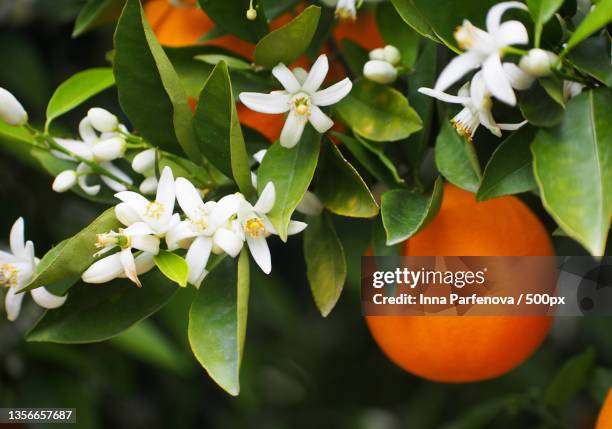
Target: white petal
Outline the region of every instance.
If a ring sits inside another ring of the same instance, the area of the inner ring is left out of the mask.
[[[110,132],[116,130],[119,124],[117,117],[108,111],[102,108],[95,107],[88,110],[87,116],[91,122],[91,124],[94,128],[100,132]]]
[[[140,250],[151,253],[155,255],[159,252],[160,239],[152,235],[138,235],[131,238],[131,247],[135,249]]]
[[[185,258],[189,268],[189,272],[188,281],[195,286],[199,287],[210,255],[212,249],[213,243],[212,239],[205,237],[197,237],[189,248]]]
[[[505,62],[502,66],[508,80],[513,88],[519,90],[524,90],[529,88],[534,83],[535,78],[522,70],[517,65],[513,63]]]
[[[28,121],[28,115],[19,101],[15,98],[13,94],[2,88],[0,88],[0,119],[12,126],[20,126],[24,124]]]
[[[251,170],[251,183],[252,185],[256,190],[257,186],[257,175],[253,172]]]
[[[119,252],[120,260],[124,270],[124,274],[133,282],[139,287],[142,287],[136,271],[136,267],[134,257],[132,253],[131,249],[124,249]]]
[[[438,90],[422,87],[418,89],[418,92],[428,96],[433,97],[441,101],[449,103],[458,104],[465,104],[465,102],[469,100],[467,97],[454,96]]]
[[[24,221],[22,217],[19,217],[14,223],[11,228],[10,233],[9,239],[11,252],[18,258],[27,258],[25,249],[24,234]]]
[[[191,226],[191,221],[182,221],[168,231],[165,237],[165,240],[169,250],[174,250],[180,248],[187,248],[190,244],[193,239],[197,234]]]
[[[484,79],[483,73],[479,71],[473,77],[470,83],[470,95],[472,104],[478,109],[482,110],[483,109],[490,110],[490,107],[488,103],[487,99],[490,95]]]
[[[128,175],[112,163],[110,162],[103,162],[99,164],[106,169],[119,179],[127,183],[132,184],[133,182],[130,176]]]
[[[61,306],[66,302],[67,296],[59,296],[52,294],[43,287],[39,287],[31,291],[31,295],[34,301],[40,306],[47,309],[52,309],[57,308]]]
[[[374,82],[382,84],[388,84],[393,83],[397,79],[398,73],[397,69],[393,65],[386,61],[380,60],[370,60],[364,64],[363,71],[363,75],[368,79]]]
[[[265,237],[261,237],[255,238],[247,234],[246,240],[251,254],[256,262],[264,273],[269,274],[271,271],[271,257],[269,249]]]
[[[495,35],[496,41],[499,46],[503,46],[519,44],[523,45],[529,43],[529,38],[527,30],[521,22],[513,20],[511,21],[507,21],[502,24]]]
[[[176,179],[175,183],[176,189],[176,197],[179,205],[185,214],[192,220],[197,220],[202,216],[204,209],[204,204],[199,193],[193,184],[186,179],[181,177]]]
[[[135,258],[135,262],[136,270],[137,275],[141,275],[151,270],[155,266],[154,259],[154,254],[147,252],[143,252]]]
[[[104,162],[109,162],[119,158],[123,157],[127,146],[124,137],[112,137],[98,142],[94,144],[93,148],[93,152],[96,160]]]
[[[294,93],[298,92],[301,88],[300,84],[294,75],[283,63],[280,63],[272,69],[272,73],[276,78],[289,93]]]
[[[116,192],[121,192],[126,190],[127,189],[125,185],[107,176],[102,175],[100,178],[110,189]]]
[[[267,152],[267,149],[263,149],[261,150],[260,150],[254,154],[253,153],[253,158],[260,164],[261,164]]]
[[[296,208],[297,211],[308,216],[314,216],[318,215],[322,212],[323,208],[322,204],[318,197],[311,191],[306,191],[302,199]]]
[[[25,294],[23,293],[16,293],[18,288],[14,287],[9,287],[6,293],[5,300],[5,310],[7,314],[7,319],[10,321],[14,321],[18,318],[21,308],[23,298]]]
[[[137,172],[141,174],[146,175],[154,171],[155,164],[156,160],[156,149],[152,148],[138,153],[132,161],[132,169]]]
[[[6,252],[0,250],[0,263],[13,263],[19,261],[19,258],[15,257],[13,254]]]
[[[212,212],[210,216],[211,220],[217,225],[221,225],[225,223],[228,219],[237,213],[239,203],[245,199],[241,194],[231,194],[223,197],[218,201]]]
[[[275,187],[273,182],[268,182],[265,186],[258,200],[253,208],[257,213],[261,213],[265,214],[269,212],[274,206],[276,200]]]
[[[303,231],[308,225],[307,223],[299,221],[291,220],[290,221],[288,227],[287,234],[290,235],[294,235],[299,233]]]
[[[79,126],[79,132],[80,136],[83,141],[91,146],[98,140],[98,136],[93,127],[89,118],[85,117],[80,121]]]
[[[433,89],[439,91],[443,91],[450,87],[467,73],[470,71],[479,67],[483,59],[481,55],[475,52],[468,51],[452,59],[440,74]]]
[[[150,202],[143,196],[135,192],[129,191],[124,191],[116,194],[115,195],[116,198],[129,205],[141,218]]]
[[[289,110],[291,97],[289,94],[282,92],[274,92],[269,94],[265,94],[252,92],[243,92],[239,94],[240,101],[246,106],[252,110],[262,113],[275,114],[285,113]]]
[[[320,133],[324,133],[333,127],[334,122],[316,105],[312,105],[310,109],[309,121],[314,128]]]
[[[166,166],[163,170],[159,182],[156,197],[156,201],[162,204],[166,213],[170,214],[173,212],[175,201],[175,184],[173,175],[171,167]]]
[[[302,86],[302,90],[308,93],[313,93],[319,89],[326,77],[329,69],[328,59],[326,55],[322,53],[317,59],[311,68],[305,81]]]
[[[58,193],[62,193],[67,191],[73,187],[77,182],[77,178],[75,170],[66,170],[58,174],[53,182],[52,187],[53,190]]]
[[[525,119],[525,121],[518,123],[511,124],[509,123],[497,124],[500,129],[504,130],[513,131],[518,129],[525,125],[527,122]]]
[[[510,1],[506,2],[499,3],[490,8],[487,14],[486,21],[486,25],[487,31],[491,33],[495,33],[499,29],[501,22],[502,17],[505,12],[510,9],[514,8],[518,9],[527,10],[527,6],[521,2],[515,1]]]
[[[352,88],[352,81],[348,77],[322,90],[318,91],[311,96],[312,103],[318,106],[328,106],[336,103],[342,99],[349,94]]]
[[[306,117],[299,115],[292,110],[287,117],[281,133],[280,139],[280,143],[283,147],[290,148],[296,145],[299,141],[303,132],[307,119]]]
[[[118,220],[125,226],[129,226],[133,224],[142,220],[138,214],[129,204],[125,203],[119,203],[115,208],[115,215]]]
[[[120,253],[116,253],[99,260],[92,264],[82,275],[82,280],[87,283],[92,283],[96,284],[108,282],[122,275],[124,270],[120,260]]]
[[[215,233],[213,238],[214,244],[222,249],[229,255],[232,257],[236,257],[240,252],[243,246],[243,242],[238,235],[231,231],[225,228],[219,228]]]
[[[93,160],[93,153],[91,147],[85,143],[81,141],[74,140],[68,139],[54,138],[55,142],[60,146],[77,156],[86,160]],[[71,160],[73,158],[67,157]]]
[[[491,93],[495,97],[501,101],[512,106],[516,105],[516,97],[510,84],[502,67],[500,58],[496,53],[488,57],[485,61],[482,69],[484,78],[487,88]]]
[[[303,68],[301,67],[297,67],[292,70],[292,72],[297,80],[300,84],[301,85],[303,85],[306,80],[308,76],[308,72]]]
[[[123,234],[129,236],[154,234],[155,232],[147,223],[140,221],[132,224],[123,230]]]
[[[88,185],[87,180],[90,176],[86,175],[91,172],[91,168],[85,163],[82,163],[78,165],[76,170],[79,175],[77,178],[77,182],[80,188],[87,194],[91,196],[97,195],[102,187],[98,184],[94,185]]]
[[[144,179],[139,186],[139,190],[142,194],[147,195],[153,195],[156,193],[158,186],[158,181],[157,177],[154,175]]]
[[[478,115],[480,123],[484,126],[493,134],[498,137],[501,137],[501,131],[499,127],[495,121],[490,111],[479,112],[479,115]]]

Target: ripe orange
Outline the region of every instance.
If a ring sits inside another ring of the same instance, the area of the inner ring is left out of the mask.
[[[471,382],[493,378],[508,372],[522,363],[540,346],[549,331],[552,319],[545,316],[368,316],[366,320],[373,337],[386,355],[400,367],[418,376],[435,381],[446,382]],[[434,221],[423,230],[406,242],[403,251],[405,255],[418,256],[552,256],[554,251],[545,228],[534,214],[518,198],[507,196],[477,203],[473,194],[446,183],[441,209]]]
[[[610,389],[601,410],[596,424],[595,429],[612,429],[612,389]]]

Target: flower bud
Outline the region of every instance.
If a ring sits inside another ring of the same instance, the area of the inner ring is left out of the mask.
[[[156,177],[154,176],[150,176],[141,182],[139,189],[142,194],[149,195],[155,194],[157,190],[158,185],[158,181]]]
[[[132,162],[132,169],[136,172],[145,175],[154,171],[155,164],[156,160],[156,150],[152,148],[138,153],[134,158]]]
[[[12,126],[20,126],[25,124],[28,120],[28,115],[19,101],[8,91],[0,87],[0,119]]]
[[[77,176],[75,171],[71,170],[66,170],[57,175],[53,183],[52,188],[55,192],[60,193],[66,192],[70,189],[76,184],[77,180]]]
[[[115,131],[118,127],[119,124],[118,119],[116,116],[104,109],[100,108],[93,108],[88,111],[87,116],[91,122],[91,124],[97,131],[102,132],[108,132]]]
[[[395,81],[397,77],[397,70],[394,66],[389,63],[385,61],[375,60],[369,60],[364,66],[363,73],[366,78],[372,81],[383,84],[387,84],[391,83]]]
[[[387,45],[384,49],[384,60],[385,60],[393,65],[397,65],[400,61],[401,60],[401,56],[400,52],[395,46],[391,45]]]
[[[521,57],[519,65],[522,70],[536,77],[543,77],[552,74],[551,68],[558,59],[557,55],[552,52],[537,48],[529,50],[528,55]]]
[[[256,19],[257,17],[257,11],[253,8],[251,8],[247,10],[246,15],[247,19],[252,21]]]
[[[385,52],[384,48],[378,48],[369,52],[369,56],[370,60],[379,60],[384,61],[385,59]]]
[[[107,139],[94,144],[93,149],[94,157],[99,161],[105,162],[114,160],[123,156],[125,152],[126,148],[126,144],[125,140],[121,137],[112,137],[114,138]]]

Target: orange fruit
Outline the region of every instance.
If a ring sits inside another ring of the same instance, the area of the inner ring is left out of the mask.
[[[595,428],[596,429],[612,429],[612,389],[610,389],[602,407],[599,414]]]
[[[446,382],[473,382],[497,377],[520,365],[540,346],[549,331],[552,318],[545,316],[367,316],[366,320],[372,335],[385,354],[400,367],[418,376],[435,381]],[[536,216],[517,197],[507,196],[477,203],[473,194],[446,183],[442,203],[439,213],[432,223],[404,244],[403,254],[410,256],[553,256],[554,251],[546,230]]]

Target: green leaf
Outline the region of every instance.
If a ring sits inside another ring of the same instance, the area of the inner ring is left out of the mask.
[[[400,92],[387,86],[378,84],[361,78],[355,84],[351,92],[334,107],[343,120],[352,128],[354,132],[367,139],[379,142],[402,140],[422,128],[421,120],[416,112],[409,106],[408,101]]]
[[[396,9],[401,18],[418,33],[425,37],[440,43],[440,39],[436,36],[435,32],[424,16],[415,5],[414,0],[391,0],[391,2]]]
[[[108,68],[94,68],[77,73],[61,84],[56,90],[51,98],[47,107],[45,129],[48,130],[50,125],[53,120],[76,107],[98,93],[112,86],[115,82],[112,69]]]
[[[0,138],[11,140],[15,140],[21,143],[32,145],[36,144],[36,140],[24,126],[17,127],[9,125],[5,121],[0,121]]]
[[[301,14],[288,23],[264,36],[257,44],[255,50],[255,63],[267,68],[271,68],[275,66],[279,63],[290,64],[299,58],[301,54],[305,52],[315,34],[321,13],[321,7],[312,5],[304,10]]]
[[[306,127],[299,143],[289,150],[278,143],[272,145],[266,154],[261,165],[258,170],[258,189],[260,193],[269,181],[274,183],[276,194],[276,201],[274,207],[267,215],[283,241],[287,241],[287,230],[290,219],[295,209],[302,199],[312,180],[318,160],[320,136],[312,127]]]
[[[239,58],[234,57],[226,55],[216,54],[202,54],[194,57],[194,59],[205,62],[208,64],[214,65],[216,66],[219,62],[224,61],[230,69],[241,70],[252,70],[252,65],[248,62]]]
[[[356,76],[361,76],[363,72],[363,68],[365,64],[369,59],[369,54],[367,50],[349,39],[341,39],[341,45],[342,55],[351,73],[352,73]]]
[[[100,26],[116,19],[120,14],[126,0],[89,0],[87,4],[82,8],[76,20],[72,34],[72,37],[77,37]]]
[[[377,18],[377,23],[382,37],[386,44],[392,45],[399,49],[401,56],[401,64],[412,70],[414,66],[418,55],[419,43],[421,39],[419,34],[403,21],[401,17],[391,3],[382,3],[376,8]]]
[[[361,141],[339,133],[333,132],[332,134],[341,141],[344,145],[367,171],[379,180],[392,187],[403,182],[399,176],[395,167],[391,161],[386,156],[383,151],[377,148],[373,148],[371,145],[366,147]]]
[[[229,177],[233,177],[242,193],[249,195],[253,193],[250,174],[250,165],[232,93],[232,88],[226,62],[220,61],[209,77],[202,89],[195,115],[195,129],[200,150],[214,166]]]
[[[570,359],[564,364],[547,387],[544,393],[544,401],[547,405],[557,407],[562,407],[566,404],[581,390],[589,383],[590,375],[594,369],[595,359],[595,352],[593,348],[589,348],[585,352]]]
[[[560,8],[563,3],[563,0],[527,0],[527,5],[530,13],[536,25],[535,34],[536,42],[536,46],[539,46],[543,27],[545,23],[549,21],[554,15],[556,11]]]
[[[607,397],[610,391],[612,384],[612,369],[605,367],[598,366],[594,370],[589,384],[589,388],[591,395],[596,401],[598,404],[602,405]]]
[[[325,213],[319,216],[311,216],[307,217],[308,228],[304,231],[304,255],[307,267],[307,275],[315,303],[323,317],[327,316],[335,306],[341,294],[347,275],[347,268],[344,250],[336,232],[329,214]]]
[[[335,144],[328,140],[324,142],[320,158],[316,193],[325,207],[338,215],[353,217],[372,217],[378,215],[378,206],[366,184],[355,169],[343,156]]]
[[[462,416],[448,424],[439,427],[441,429],[479,429],[491,427],[491,423],[495,421],[496,418],[504,413],[511,403],[506,397],[489,399],[475,405],[465,412]]]
[[[608,87],[612,87],[612,64],[610,60],[610,56],[611,48],[609,36],[605,36],[589,38],[578,45],[568,56],[569,60],[581,71],[591,76]]]
[[[543,203],[547,210],[568,235],[576,240],[594,255],[603,255],[612,213],[612,125],[609,120],[612,115],[612,92],[604,87],[596,90],[588,91],[570,100],[561,123],[556,127],[539,131],[532,146],[535,177],[539,187]]]
[[[448,181],[463,189],[473,192],[477,192],[480,182],[480,174],[477,157],[472,143],[462,138],[450,124],[448,121],[444,121],[439,134],[436,140],[435,151],[435,161],[439,171]]]
[[[113,68],[121,106],[136,129],[151,143],[167,151],[177,153],[179,146],[197,164],[201,164],[201,157],[198,150],[192,124],[193,116],[187,101],[187,96],[176,72],[148,23],[139,0],[128,0],[119,21],[115,35],[115,55]]]
[[[250,0],[198,0],[199,5],[218,27],[227,33],[235,35],[243,40],[255,43],[268,32],[268,26],[264,10],[260,1],[253,1],[253,5],[257,12],[257,19],[253,21],[246,19],[246,12],[249,8],[249,4]]]
[[[549,96],[547,92],[539,82],[533,85],[529,90],[523,92],[519,98],[519,107],[524,117],[533,125],[541,127],[551,127],[559,123],[563,115],[564,110],[562,105]]]
[[[42,259],[38,265],[36,273],[32,279],[23,290],[28,291],[39,287],[56,283],[66,278],[79,277],[95,260],[94,254],[99,250],[95,247],[97,234],[104,233],[122,226],[115,216],[114,208],[109,208],[88,226],[70,238],[50,250]]]
[[[549,96],[557,103],[565,109],[565,100],[563,92],[564,81],[554,75],[549,77],[539,79],[539,83]]]
[[[237,261],[226,256],[205,278],[192,304],[189,315],[189,326],[188,330],[189,340],[194,355],[215,382],[227,392],[235,396],[239,394],[239,373],[243,354],[248,308],[249,286],[249,261],[248,252],[245,247]]]
[[[566,54],[577,45],[594,33],[612,21],[612,0],[601,0],[596,4],[594,8],[579,25],[571,36],[565,48],[561,54],[561,56]]]
[[[533,173],[532,155],[530,149],[536,133],[536,128],[525,126],[519,130],[513,133],[501,143],[492,155],[484,171],[483,178],[476,196],[477,201],[482,201],[499,196],[516,194],[537,188]]]
[[[387,238],[386,246],[391,246],[404,241],[420,231],[430,223],[436,216],[441,206],[443,194],[443,181],[439,176],[435,182],[431,196],[424,196],[415,192],[410,191],[403,189],[398,189],[387,191],[382,195],[381,206],[381,213],[383,225],[385,229]]]
[[[189,268],[185,259],[175,254],[175,253],[164,250],[160,250],[158,254],[154,256],[154,260],[155,264],[166,277],[182,287],[186,287],[189,273]]]
[[[106,284],[98,285],[79,283],[71,288],[64,305],[56,309],[47,311],[44,315],[26,335],[26,341],[64,343],[89,343],[103,341],[119,334],[156,312],[169,301],[177,289],[157,272],[151,272],[141,277],[143,288],[138,288],[127,279],[118,279]]]

